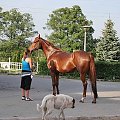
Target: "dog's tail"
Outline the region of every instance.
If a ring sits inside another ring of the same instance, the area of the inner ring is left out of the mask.
[[[47,95],[49,96],[45,96],[42,101],[40,108],[44,108],[45,107],[48,100],[53,98],[55,96],[53,95]]]
[[[40,109],[44,108],[46,105],[47,100],[45,99],[43,100],[41,105],[39,104],[37,104],[37,111],[40,111]]]
[[[40,106],[41,105],[37,104],[37,109],[38,113],[40,110]]]

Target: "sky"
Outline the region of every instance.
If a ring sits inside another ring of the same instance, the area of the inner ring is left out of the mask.
[[[102,36],[102,31],[105,27],[105,22],[110,18],[114,23],[114,28],[117,32],[117,35],[120,39],[120,0],[0,0],[0,7],[2,7],[4,12],[5,11],[10,10],[14,8],[17,8],[19,12],[26,13],[28,13],[32,15],[33,21],[35,25],[35,30],[37,30],[44,39],[45,35],[49,35],[51,33],[47,30],[44,30],[43,27],[46,27],[47,19],[49,19],[49,14],[53,13],[51,12],[53,11],[60,8],[66,8],[64,7],[72,8],[72,6],[77,5],[79,5],[82,10],[83,14],[85,15],[88,20],[92,20],[93,22],[93,27],[95,31],[93,35],[94,38],[100,38],[98,37]]]

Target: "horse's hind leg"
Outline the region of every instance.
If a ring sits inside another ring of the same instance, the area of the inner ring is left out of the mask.
[[[95,75],[93,74],[88,75],[90,76],[90,80],[92,88],[92,93],[93,91],[94,97],[92,103],[96,103],[96,98],[98,98],[97,90],[96,81],[95,77],[91,75]]]
[[[87,82],[85,78],[85,74],[82,74],[81,72],[80,76],[81,82],[82,80],[83,88],[83,96],[80,101],[80,102],[84,103],[84,100],[86,97],[87,86]]]
[[[96,86],[96,82],[91,82],[92,90],[94,94],[94,98],[92,102],[92,103],[96,103],[96,98],[98,98],[97,90]]]

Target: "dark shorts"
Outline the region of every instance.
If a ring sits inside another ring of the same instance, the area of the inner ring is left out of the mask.
[[[25,76],[21,77],[21,84],[20,88],[23,88],[25,90],[30,90],[32,79],[31,80],[31,75],[27,75],[29,76]]]

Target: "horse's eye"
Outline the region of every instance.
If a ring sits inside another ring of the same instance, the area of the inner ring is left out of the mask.
[[[40,41],[38,40],[36,41],[33,42],[36,43]]]

